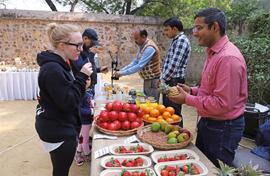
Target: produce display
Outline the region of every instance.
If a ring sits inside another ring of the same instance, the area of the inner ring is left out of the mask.
[[[127,143],[125,144],[113,144],[109,146],[109,150],[111,154],[116,155],[138,155],[138,154],[142,155],[146,155],[152,153],[154,150],[152,146],[148,144],[144,143]]]
[[[191,160],[199,160],[199,156],[193,151],[188,149],[181,149],[179,150],[160,151],[152,152],[151,157],[154,163],[172,162],[174,161]]]
[[[172,107],[165,107],[164,105],[156,103],[147,103],[143,104],[138,105],[143,112],[144,113],[143,118],[144,121],[149,123],[158,122],[176,123],[181,121],[182,119],[180,115],[175,114],[175,109]]]
[[[158,163],[161,162],[175,161],[180,160],[195,159],[191,157],[186,154],[177,154],[173,156],[166,156],[166,155],[157,159]]]
[[[147,152],[149,151],[142,146],[138,144],[136,146],[127,148],[128,147],[122,146],[120,146],[114,150],[116,154],[117,153],[140,153]]]
[[[101,172],[100,176],[156,176],[155,171],[150,168],[146,168],[148,169],[107,169]]]
[[[162,131],[166,133],[167,137],[167,143],[170,144],[174,144],[183,142],[187,141],[190,137],[190,132],[186,130],[183,130],[180,126],[176,125],[172,125],[165,122],[157,123],[159,122],[153,122],[151,126],[151,131],[153,132],[157,132]]]
[[[143,170],[145,171],[134,171],[122,170],[122,172],[118,175],[121,176],[154,176],[153,172],[152,172],[148,169]]]
[[[169,166],[169,165],[164,167],[160,172],[160,175],[163,176],[183,176],[187,174],[190,175],[196,175],[200,174],[200,172],[199,168],[195,165],[191,163],[192,164],[188,164],[181,166]]]
[[[172,125],[165,122],[160,123],[156,122],[155,122],[150,125],[144,127],[138,130],[137,133],[138,138],[143,142],[151,145],[155,148],[165,150],[178,149],[182,148],[186,146],[191,142],[192,138],[192,134],[186,129],[182,128],[177,125]]]
[[[143,158],[139,157],[138,157],[134,159],[124,159],[121,163],[119,160],[112,157],[110,161],[106,162],[105,166],[108,167],[134,167],[143,166],[144,162]]]
[[[101,111],[96,121],[96,124],[100,127],[107,130],[112,131],[126,131],[139,128],[139,127],[143,125],[142,117],[143,117],[142,111],[138,108],[136,104],[132,104],[124,103],[120,101],[116,101],[108,103],[107,103],[105,107],[105,110]]]

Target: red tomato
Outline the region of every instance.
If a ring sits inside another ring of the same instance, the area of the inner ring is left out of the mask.
[[[137,112],[137,115],[139,118],[143,118],[144,114],[143,110],[141,109],[140,108]]]
[[[109,104],[108,102],[105,106],[105,107],[108,111],[112,111],[113,109],[113,103],[111,101]]]
[[[113,105],[113,110],[117,112],[120,112],[122,109],[122,103],[118,101],[113,102],[113,103],[112,107]]]
[[[121,127],[121,122],[119,120],[116,120],[112,122],[116,125],[116,130],[119,130]]]
[[[136,121],[137,117],[137,115],[135,113],[131,112],[129,113],[128,114],[128,120],[132,122]]]
[[[119,112],[118,117],[119,122],[120,121],[124,121],[127,120],[127,113],[125,112]]]
[[[123,106],[122,110],[126,112],[130,112],[131,110],[130,104],[128,103],[124,103]]]
[[[118,113],[116,111],[113,111],[109,112],[109,117],[110,121],[114,121],[118,119]]]
[[[109,123],[108,126],[108,130],[114,131],[118,128],[117,127],[115,123]]]
[[[131,129],[137,128],[141,126],[141,124],[139,122],[135,121],[133,122],[131,122]]]
[[[104,110],[102,111],[101,112],[99,116],[99,118],[101,122],[105,122],[109,121],[109,112]]]
[[[130,128],[130,122],[127,120],[121,123],[121,125],[122,129],[125,130],[129,130]]]
[[[104,122],[100,124],[101,127],[105,129],[108,129],[108,123],[106,122]]]
[[[139,124],[142,124],[143,121],[142,118],[137,117],[136,120]]]
[[[136,113],[137,113],[139,108],[138,107],[136,104],[130,104],[130,106],[131,112]]]

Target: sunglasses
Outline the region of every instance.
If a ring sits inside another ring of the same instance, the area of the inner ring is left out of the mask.
[[[79,50],[83,48],[83,43],[76,43],[64,42],[64,43],[68,45],[77,46],[75,47]]]

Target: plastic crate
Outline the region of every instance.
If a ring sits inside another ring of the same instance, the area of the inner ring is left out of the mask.
[[[248,138],[255,139],[260,125],[264,123],[266,120],[270,118],[270,110],[269,110],[265,112],[261,112],[257,109],[255,108],[255,104],[246,104],[245,112],[244,113],[245,121],[245,125],[244,136]]]

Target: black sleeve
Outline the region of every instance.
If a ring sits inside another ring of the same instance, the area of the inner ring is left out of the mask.
[[[44,76],[45,76],[45,87],[47,91],[55,105],[59,107],[62,111],[69,111],[73,110],[78,107],[78,106],[83,95],[85,91],[86,81],[88,78],[88,76],[80,72],[76,75],[76,79],[73,81],[68,80],[67,76],[64,74],[70,74],[66,72],[65,72],[61,66],[52,67],[49,63],[45,65],[49,68]]]

